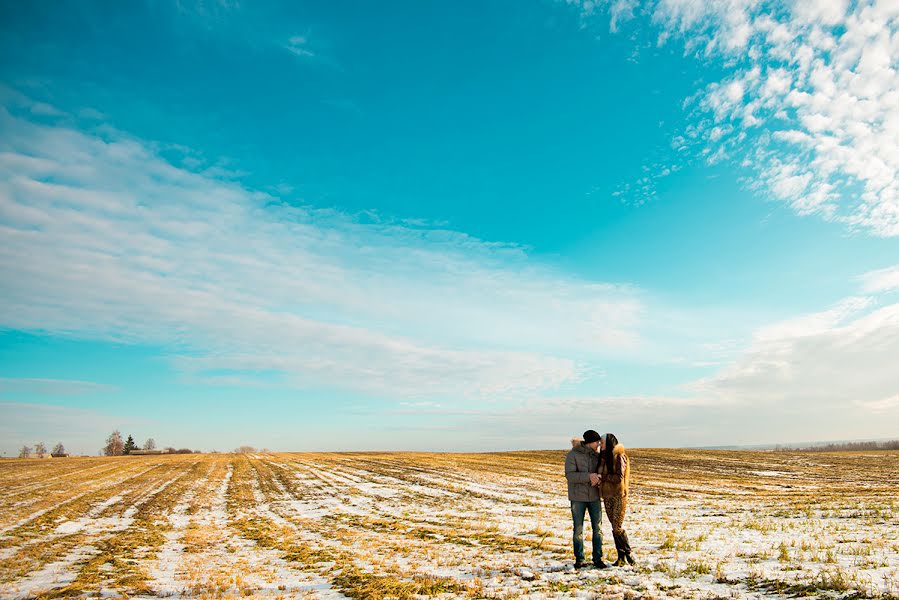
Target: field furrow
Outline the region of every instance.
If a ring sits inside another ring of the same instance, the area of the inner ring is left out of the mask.
[[[640,450],[632,452],[633,474],[626,525],[638,566],[578,571],[571,568],[570,519],[560,452],[468,454],[377,453],[144,456],[104,459],[0,461],[0,481],[8,482],[0,497],[0,597],[21,599],[88,596],[199,597],[419,598],[423,597],[532,598],[783,598],[799,596],[871,598],[899,598],[899,535],[895,481],[899,478],[899,454],[886,452],[829,454]],[[611,562],[616,558],[609,522],[603,515],[604,557]]]
[[[102,490],[81,497],[78,501],[47,512],[15,532],[18,538],[26,542],[13,549],[11,555],[0,563],[3,586],[0,590],[3,594],[27,596],[40,591],[57,590],[80,590],[83,582],[82,571],[93,561],[108,554],[113,545],[140,534],[146,513],[173,483],[187,474],[182,462],[166,461],[157,464],[120,483],[120,488],[115,490],[108,486]],[[66,576],[52,579],[62,566],[66,566]]]

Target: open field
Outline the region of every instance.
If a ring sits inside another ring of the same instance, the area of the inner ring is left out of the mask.
[[[630,510],[626,524],[638,566],[574,572],[570,547],[570,520],[560,451],[475,454],[348,453],[342,454],[188,455],[0,461],[0,598],[114,596],[374,598],[446,595],[476,597],[772,598],[802,595],[899,598],[899,452],[818,454],[674,450],[634,450]],[[615,559],[609,522],[602,517],[607,557]]]

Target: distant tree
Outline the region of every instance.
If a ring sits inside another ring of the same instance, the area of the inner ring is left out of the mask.
[[[164,453],[169,454],[173,454],[177,452],[177,451],[175,448],[171,447],[165,447],[163,450]]]
[[[237,448],[232,452],[237,453],[254,453],[258,451],[253,447],[248,445],[247,445],[242,445]]]
[[[19,454],[19,458],[30,458],[31,456],[32,451],[31,447],[27,446],[23,446],[20,450]]]
[[[899,449],[899,440],[891,440],[883,442],[869,441],[856,442],[824,443],[802,447],[783,447],[778,449],[784,451],[821,452],[871,451],[882,450],[894,450]]]
[[[136,443],[134,441],[133,436],[129,435],[124,445],[123,450],[123,454],[126,455],[130,454],[131,451],[137,449]]]
[[[47,450],[46,445],[42,442],[38,442],[35,447],[35,453],[38,458],[45,458],[47,454]]]
[[[152,438],[148,438],[145,442],[143,446],[143,450],[150,451],[155,450],[156,448],[156,444],[154,439]]]
[[[119,456],[123,454],[124,449],[124,445],[121,434],[118,430],[114,430],[109,436],[106,441],[106,444],[102,451],[105,456]]]
[[[65,454],[66,452],[65,448],[62,442],[57,442],[57,444],[53,447],[52,454]]]

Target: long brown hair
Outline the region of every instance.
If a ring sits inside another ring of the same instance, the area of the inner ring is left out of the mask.
[[[619,444],[617,437],[611,433],[606,433],[606,446],[604,451],[603,449],[603,459],[605,462],[607,471],[621,475],[620,474],[620,466],[616,460],[614,460],[614,448]]]

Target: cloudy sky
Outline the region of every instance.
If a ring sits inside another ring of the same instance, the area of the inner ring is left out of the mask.
[[[691,446],[895,437],[899,421],[899,2],[802,0],[782,3],[692,0],[551,2],[250,3],[204,2],[0,2],[0,450],[9,457],[23,444],[64,442],[73,451],[95,453],[111,429],[165,445],[223,450],[243,443],[280,450],[555,448],[586,428],[616,432],[628,446]]]

